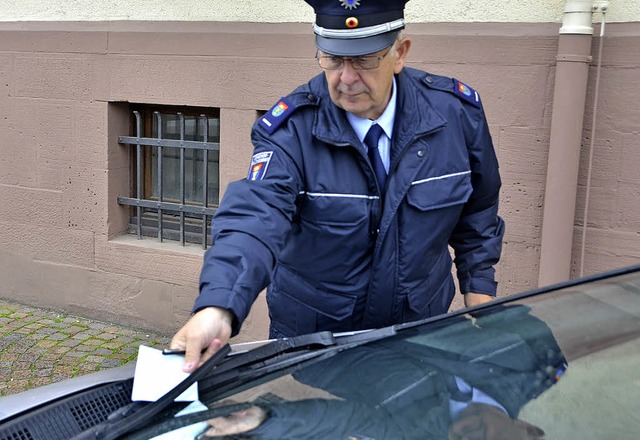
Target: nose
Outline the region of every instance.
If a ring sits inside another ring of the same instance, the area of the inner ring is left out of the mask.
[[[359,72],[353,68],[353,66],[350,60],[345,60],[341,73],[340,80],[345,84],[353,84],[359,80]]]

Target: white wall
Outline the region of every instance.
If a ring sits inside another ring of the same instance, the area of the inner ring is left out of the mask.
[[[311,22],[313,18],[312,8],[301,0],[138,0],[0,0],[0,21],[72,21],[127,20],[226,21],[261,22]],[[407,22],[560,22],[563,10],[564,0],[412,0],[406,5]],[[608,22],[631,22],[640,21],[640,0],[611,0],[607,17]]]

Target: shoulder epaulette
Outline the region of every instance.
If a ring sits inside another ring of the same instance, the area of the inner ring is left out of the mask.
[[[262,117],[258,123],[270,134],[273,134],[280,125],[296,110],[297,106],[287,98],[283,97],[266,113]]]
[[[454,81],[455,92],[457,96],[475,106],[481,109],[482,105],[479,94],[473,89],[467,85],[456,79],[452,77],[453,83]]]
[[[478,108],[482,108],[482,103],[480,99],[480,95],[473,89],[464,83],[454,78],[443,77],[429,74],[424,78],[424,82],[430,87],[435,89],[449,92],[455,94],[460,99]]]

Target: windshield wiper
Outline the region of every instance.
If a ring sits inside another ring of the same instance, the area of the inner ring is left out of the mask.
[[[230,392],[239,392],[241,388],[254,386],[253,381],[261,379],[273,373],[277,373],[292,367],[298,368],[308,361],[322,357],[332,356],[345,349],[394,335],[396,331],[394,327],[356,332],[333,334],[329,332],[322,332],[275,341],[282,349],[270,356],[261,356],[259,351],[263,348],[272,351],[275,347],[270,344],[248,352],[253,355],[254,360],[242,359],[238,355],[237,363],[230,359],[226,361],[216,369],[216,373],[199,382],[199,389],[207,401],[217,400]],[[297,347],[294,349],[285,349],[288,344]]]
[[[323,349],[335,345],[336,341],[331,332],[321,332],[312,334],[288,338],[277,339],[250,351],[233,356],[227,357],[231,350],[230,346],[226,345],[179,384],[155,402],[144,404],[135,403],[115,413],[104,422],[75,436],[72,440],[114,440],[151,422],[153,418],[173,404],[175,399],[197,381],[202,380],[209,376],[253,366],[260,366],[270,359],[295,351]]]

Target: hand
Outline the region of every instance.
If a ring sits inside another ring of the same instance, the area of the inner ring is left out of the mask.
[[[464,294],[464,302],[466,307],[471,307],[483,304],[491,301],[495,298],[490,295],[474,293],[469,292],[469,293]]]
[[[225,436],[244,433],[255,429],[263,423],[267,419],[268,415],[265,410],[257,406],[252,406],[247,409],[235,412],[228,415],[214,418],[207,421],[209,428],[196,439],[201,440]]]
[[[183,371],[190,373],[210,358],[222,347],[227,343],[230,337],[232,329],[233,316],[231,312],[225,309],[217,307],[209,307],[202,309],[192,316],[188,322],[176,333],[170,344],[170,348],[186,350],[185,361],[183,367]]]
[[[543,430],[533,425],[521,420],[513,420],[501,410],[493,406],[486,404],[472,403],[465,409],[462,412],[451,426],[448,434],[449,440],[533,440],[542,439],[545,434]]]

